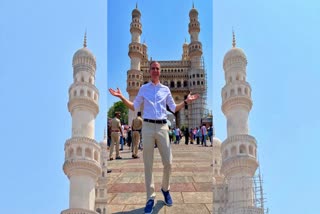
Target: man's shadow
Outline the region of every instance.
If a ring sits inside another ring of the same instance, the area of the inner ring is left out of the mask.
[[[112,214],[143,214],[144,212],[144,207],[143,207],[129,211],[116,212]],[[159,213],[159,212],[164,206],[165,205],[163,201],[159,200],[157,200],[157,201],[153,208],[153,212],[151,213],[155,214]]]

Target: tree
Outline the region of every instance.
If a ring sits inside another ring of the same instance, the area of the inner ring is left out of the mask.
[[[126,107],[122,101],[118,101],[113,104],[108,111],[108,118],[114,118],[115,114],[116,111],[120,111],[121,112],[121,116],[120,119],[122,124],[128,124],[128,107]]]

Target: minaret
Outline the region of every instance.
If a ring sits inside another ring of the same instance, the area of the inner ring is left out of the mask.
[[[188,55],[191,62],[191,68],[189,72],[188,71],[188,76],[192,78],[189,79],[189,89],[192,93],[196,93],[200,94],[200,98],[198,99],[188,106],[189,112],[190,112],[188,116],[190,122],[189,127],[199,127],[202,118],[204,113],[206,94],[206,83],[205,72],[202,62],[201,64],[202,50],[202,43],[198,40],[200,29],[200,24],[198,20],[198,12],[194,7],[190,10],[189,15],[190,20],[189,25],[190,42],[188,46]]]
[[[99,111],[99,107],[98,103],[99,95],[98,89],[94,85],[95,81],[96,63],[95,57],[86,46],[86,35],[85,33],[83,48],[79,49],[73,56],[73,77],[74,81],[69,88],[69,96],[68,109],[72,118],[72,137],[65,142],[65,161],[63,167],[64,172],[68,177],[70,182],[69,201],[69,209],[62,211],[61,214],[72,214],[76,213],[87,214],[97,213],[94,211],[95,201],[95,188],[98,177],[101,175],[100,156],[100,145],[94,140],[95,130],[95,118]]]
[[[108,168],[107,166],[108,160],[107,162],[108,156],[108,144],[107,131],[107,127],[105,127],[104,132],[104,137],[102,141],[100,142],[101,152],[101,163],[102,173],[98,180],[96,188],[96,197],[95,206],[96,212],[100,213],[101,214],[106,214],[108,213],[107,204],[107,172]]]
[[[142,61],[146,62],[148,58],[147,51],[147,44],[140,44],[140,37],[142,33],[142,25],[140,22],[141,14],[137,7],[132,11],[132,21],[130,25],[131,41],[129,45],[129,50],[128,54],[131,60],[131,65],[130,70],[127,71],[127,91],[129,95],[129,101],[133,101],[137,94],[139,89],[143,82],[143,73],[140,69],[141,63]],[[131,124],[132,119],[136,116],[139,109],[136,109],[136,112],[130,111],[129,110],[128,123]]]
[[[189,59],[188,48],[188,44],[185,38],[185,41],[183,45],[183,48],[182,61],[186,61],[191,59]]]
[[[225,55],[223,63],[223,67],[225,74],[225,79],[226,83],[222,90],[222,110],[226,117],[227,121],[227,138],[222,144],[222,166],[221,170],[225,177],[228,187],[228,201],[226,209],[226,214],[255,213],[260,213],[261,209],[255,208],[254,199],[253,178],[258,165],[256,154],[257,145],[254,137],[249,135],[248,122],[248,118],[252,105],[251,92],[251,88],[249,84],[246,80],[246,73],[247,59],[242,49],[236,47],[235,36],[233,32],[233,39],[232,48]]]

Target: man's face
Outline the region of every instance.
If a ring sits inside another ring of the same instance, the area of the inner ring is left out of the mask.
[[[158,81],[159,80],[161,71],[160,70],[160,64],[156,62],[155,62],[151,64],[150,69],[150,73],[151,79],[154,83],[154,81]]]

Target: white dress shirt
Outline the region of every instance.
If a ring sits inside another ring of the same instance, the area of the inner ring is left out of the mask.
[[[167,119],[167,114],[166,105],[168,105],[171,111],[175,112],[176,106],[176,105],[173,99],[170,91],[168,87],[159,83],[155,85],[154,83],[150,82],[149,83],[142,85],[133,103],[134,104],[134,108],[135,110],[139,108],[142,103],[144,104],[143,114],[143,118],[145,119],[160,120]]]

